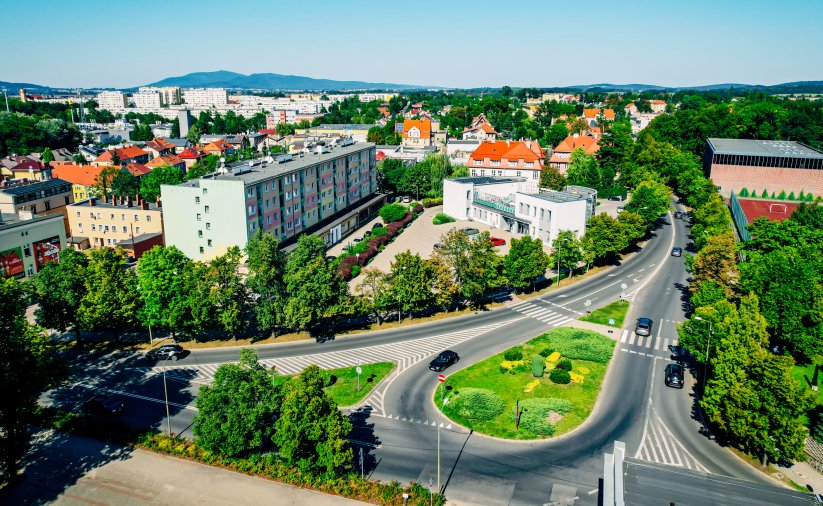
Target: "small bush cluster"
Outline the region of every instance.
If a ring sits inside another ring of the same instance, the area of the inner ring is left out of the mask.
[[[490,390],[474,388],[463,388],[458,394],[452,405],[452,410],[464,418],[474,420],[489,420],[499,415],[503,412],[505,405],[503,399]]]
[[[770,195],[767,190],[763,190],[763,192],[759,194],[756,190],[750,191],[746,188],[744,188],[739,191],[738,196],[745,198],[769,198],[783,200],[806,202],[814,202],[814,197],[812,193],[807,194],[802,189],[798,196],[792,191],[787,195],[784,189],[778,195],[773,192]]]
[[[505,351],[504,356],[505,360],[510,361],[518,361],[523,358],[523,354],[521,348],[512,348]]]
[[[544,372],[545,366],[543,358],[539,355],[534,355],[531,360],[532,372],[533,376],[539,378],[543,376]]]
[[[572,371],[572,364],[571,360],[567,358],[564,358],[559,361],[558,362],[556,366],[557,369],[562,369],[568,372]]]
[[[552,382],[559,384],[567,384],[571,382],[571,377],[568,371],[558,368],[556,368],[551,371],[549,376]]]
[[[564,415],[568,413],[573,409],[573,405],[568,400],[553,398],[532,398],[520,401],[520,407],[523,409],[520,420],[520,426],[538,435],[549,436],[553,435],[555,431],[555,427],[548,419],[549,412],[555,412]]]
[[[396,204],[387,204],[381,207],[379,214],[385,223],[389,223],[396,222],[402,219],[408,211],[407,206],[395,203]]]
[[[374,238],[384,236],[388,234],[388,230],[384,225],[383,227],[379,227],[372,229],[372,238]]]
[[[548,358],[552,354],[554,350],[550,349],[552,348],[547,347],[547,348],[542,349],[539,353],[540,356],[544,358]]]
[[[447,223],[456,222],[455,218],[452,217],[444,213],[440,212],[435,215],[432,221],[434,225],[439,225]]]
[[[422,203],[423,207],[428,208],[437,206],[443,204],[443,198],[423,198]]]
[[[554,331],[547,335],[548,339],[548,347],[558,352],[564,357],[575,360],[582,360],[603,363],[607,363],[611,358],[615,342],[606,337],[591,331],[563,328]]]
[[[423,205],[419,203],[413,203],[410,205],[410,209],[413,214],[418,215],[422,213],[424,209]]]
[[[359,275],[361,269],[369,263],[373,257],[385,247],[392,240],[401,233],[404,228],[413,221],[414,217],[411,212],[407,211],[405,206],[398,204],[390,204],[390,206],[397,206],[403,209],[405,214],[397,221],[391,222],[385,227],[379,227],[373,230],[370,238],[366,241],[360,243],[346,250],[347,255],[339,260],[338,267],[338,271],[344,279],[349,280]],[[381,207],[381,218],[383,209]]]

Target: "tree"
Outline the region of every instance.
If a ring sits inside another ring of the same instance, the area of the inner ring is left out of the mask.
[[[503,259],[504,272],[511,285],[518,290],[524,290],[529,287],[534,287],[535,279],[540,276],[544,276],[549,266],[549,256],[544,252],[542,241],[538,239],[534,239],[529,236],[525,236],[521,239],[512,239],[509,252]]]
[[[735,244],[733,235],[731,231],[709,238],[706,246],[696,254],[691,265],[692,280],[690,287],[695,289],[706,281],[713,281],[723,288],[726,297],[731,297],[737,292],[740,274],[738,270]]]
[[[249,291],[256,296],[254,307],[257,323],[260,327],[271,334],[282,321],[282,313],[286,300],[285,284],[283,280],[286,269],[286,256],[279,248],[279,240],[271,234],[267,234],[260,231],[248,242],[246,248],[248,272],[247,283]]]
[[[32,284],[38,305],[35,315],[38,325],[63,331],[67,330],[70,326],[74,327],[77,345],[81,343],[81,329],[78,316],[78,311],[82,300],[86,293],[86,286],[85,281],[88,262],[87,256],[72,248],[67,248],[60,251],[58,262],[49,262],[41,268],[32,280]]]
[[[645,236],[648,228],[643,217],[636,213],[625,210],[619,214],[617,220],[620,227],[620,232],[629,245],[633,244],[638,240]]]
[[[196,403],[198,412],[194,419],[193,432],[199,445],[206,450],[231,457],[245,454],[262,448],[273,438],[282,400],[282,389],[275,381],[276,373],[265,369],[259,362],[256,352],[251,349],[241,349],[239,364],[228,363],[220,365],[215,373],[213,384],[201,386],[197,396]]]
[[[191,303],[189,288],[191,261],[175,246],[156,246],[144,254],[138,262],[137,271],[140,295],[143,305],[137,314],[143,326],[172,332],[172,336],[187,324]],[[193,303],[200,304],[209,302],[201,300]]]
[[[540,182],[540,188],[544,188],[553,190],[562,191],[567,185],[567,181],[565,176],[561,174],[557,168],[551,165],[546,165],[541,169]]]
[[[81,301],[78,311],[78,317],[83,328],[93,331],[111,331],[118,335],[123,331],[135,327],[136,317],[140,308],[140,299],[137,289],[137,280],[133,271],[127,267],[122,249],[106,248],[92,249],[89,255],[89,262],[86,272],[86,292]]]
[[[122,171],[118,164],[118,166],[108,166],[102,169],[95,179],[96,186],[101,196],[107,197],[112,194],[112,189],[114,182]]]
[[[362,271],[363,280],[356,288],[357,293],[362,297],[369,310],[374,316],[380,325],[383,320],[386,312],[395,306],[391,292],[390,278],[388,274],[375,268],[367,268]]]
[[[573,275],[574,271],[583,260],[583,254],[581,242],[573,231],[569,230],[561,230],[555,239],[552,244],[553,252],[551,260],[551,266],[561,269],[565,267],[569,270],[570,277]]]
[[[189,129],[186,135],[186,139],[193,145],[199,144],[201,135],[203,133],[200,127],[196,123],[189,128]]]
[[[135,197],[139,194],[140,188],[140,181],[127,170],[120,170],[111,182],[111,194],[120,197]]]
[[[401,178],[397,185],[397,191],[400,193],[416,196],[422,193],[425,196],[428,191],[432,186],[431,169],[430,163],[427,163],[425,160],[407,169]]]
[[[43,392],[57,385],[67,372],[65,366],[59,359],[51,341],[42,330],[29,324],[26,319],[27,297],[23,284],[12,278],[0,279],[0,333],[2,340],[0,347],[0,391],[4,392],[0,398],[0,467],[9,481],[17,481],[18,463],[28,448],[31,436],[30,425],[35,421],[38,399]]]
[[[50,148],[48,147],[47,147],[43,150],[41,158],[42,163],[47,164],[50,162],[54,161],[54,157],[52,152]]]
[[[586,186],[592,188],[601,188],[602,182],[600,168],[594,155],[586,153],[581,147],[572,152],[566,176],[570,184]]]
[[[405,173],[406,169],[405,163],[402,160],[393,158],[385,158],[376,164],[378,185],[381,191],[390,194],[396,193],[397,186]]]
[[[581,245],[588,258],[595,262],[612,257],[627,247],[629,243],[627,235],[621,226],[620,222],[606,213],[601,213],[591,217],[587,225],[585,233],[581,241]]]
[[[287,292],[289,297],[284,309],[284,323],[290,327],[300,329],[312,329],[327,319],[336,316],[348,293],[348,285],[338,272],[335,264],[327,262],[321,240],[315,236],[302,236],[298,242],[298,247],[289,257],[285,279]],[[319,240],[322,250],[320,255],[308,256],[305,248],[301,248],[301,240],[306,245],[305,237],[314,237]],[[299,262],[302,257],[307,257],[305,262]]]
[[[219,160],[216,155],[208,155],[194,163],[186,172],[183,178],[186,181],[199,178],[208,174],[215,172],[217,169],[217,165]]]
[[[156,200],[161,194],[160,185],[178,185],[182,180],[182,175],[179,168],[172,166],[162,166],[154,169],[149,174],[142,177],[141,180],[140,194],[149,201]]]
[[[409,211],[408,207],[401,204],[396,203],[394,204],[387,204],[381,207],[379,214],[385,224],[396,222],[402,220],[407,215]]]
[[[466,298],[473,307],[479,307],[483,305],[484,297],[491,289],[500,287],[506,284],[506,278],[501,272],[502,259],[497,253],[495,248],[492,244],[488,232],[482,232],[479,236],[469,241],[466,258],[466,264],[463,269],[460,287],[461,294]]]
[[[154,135],[151,128],[149,124],[137,124],[133,130],[130,135],[130,139],[133,141],[143,142],[150,141],[154,138]]]
[[[113,149],[112,148],[111,153],[110,165],[114,167],[119,167],[121,164],[121,160],[117,149]]]
[[[432,255],[428,262],[433,270],[434,276],[432,283],[432,289],[434,293],[435,301],[436,305],[448,311],[452,306],[459,291],[451,269],[440,255]]]
[[[296,377],[285,384],[280,416],[275,425],[276,430],[273,439],[279,450],[279,454],[289,463],[305,471],[322,471],[328,474],[348,470],[351,466],[353,457],[352,452],[345,438],[352,429],[352,425],[341,413],[332,399],[324,390],[329,375],[314,365],[310,365]]]
[[[245,326],[246,314],[249,306],[247,287],[243,282],[238,272],[238,268],[242,254],[241,250],[236,246],[231,246],[226,253],[213,259],[210,263],[210,279],[212,283],[210,303],[215,309],[217,320],[222,328],[233,336]]]
[[[598,142],[599,148],[597,152],[597,158],[602,171],[613,179],[620,169],[622,165],[633,145],[631,127],[627,119],[626,121],[616,121],[606,128]],[[604,181],[605,185],[609,181]]]
[[[72,161],[76,164],[81,165],[86,163],[87,161],[83,155],[81,154],[83,153],[77,152],[79,153],[75,153],[72,157]]]
[[[639,184],[635,189],[631,196],[630,200],[625,207],[626,211],[637,213],[643,218],[648,228],[652,226],[657,219],[667,213],[670,208],[671,190],[662,183],[651,181],[646,181]]]
[[[417,254],[413,254],[407,250],[396,255],[391,265],[390,282],[391,299],[399,306],[401,310],[408,313],[425,310],[434,304],[435,298],[431,288],[434,278],[434,271],[431,266]]]

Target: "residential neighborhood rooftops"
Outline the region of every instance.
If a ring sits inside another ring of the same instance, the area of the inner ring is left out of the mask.
[[[116,149],[118,157],[123,160],[149,155],[147,152],[136,146],[128,146]],[[114,148],[106,151],[96,158],[94,162],[110,162],[113,156]]]
[[[471,155],[471,159],[481,159],[500,160],[505,157],[508,160],[517,160],[522,159],[527,162],[533,162],[542,159],[544,156],[542,149],[537,141],[487,141],[480,144]]]
[[[63,164],[55,167],[52,171],[53,177],[63,179],[77,185],[88,186],[94,186],[97,182],[98,175],[106,168],[101,166],[87,165]]]
[[[777,157],[793,157],[818,158],[823,159],[823,152],[794,141],[764,140],[740,139],[712,138],[708,138],[707,142],[711,147],[714,154],[755,155]]]
[[[59,178],[55,178],[45,181],[38,181],[6,187],[0,188],[0,192],[6,193],[12,195],[21,195],[36,191],[43,191],[62,186],[71,184],[70,182]]]
[[[585,108],[584,111],[584,117],[587,119],[595,119],[601,112],[606,119],[613,120],[615,116],[615,113],[613,109],[609,109],[591,108]]]
[[[112,196],[107,197],[94,197],[70,204],[69,207],[89,207],[107,209],[130,209],[158,210],[162,208],[154,201],[148,201],[141,198],[136,199],[128,198],[119,198]],[[141,206],[145,204],[146,209]]]

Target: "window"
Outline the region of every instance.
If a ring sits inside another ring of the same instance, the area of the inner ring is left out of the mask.
[[[207,188],[203,188],[203,193],[205,196],[208,192]]]
[[[96,226],[93,222],[91,225],[91,227],[92,231],[96,231]]]
[[[100,212],[98,212],[97,215],[97,219],[101,219],[102,216]]]
[[[201,214],[197,213],[196,215],[196,219],[197,221],[201,221]]]
[[[151,222],[151,215],[147,215],[146,217],[146,221],[149,222]]]
[[[209,213],[209,207],[207,204],[204,208],[204,212],[207,213]]]
[[[110,214],[110,219],[113,220],[115,219],[115,214],[113,213]]]
[[[516,174],[517,177],[520,177],[521,175],[521,171],[517,171]]]
[[[123,212],[121,215],[121,221],[125,221],[125,215]]]
[[[515,161],[510,160],[509,163],[510,166],[517,166],[518,162],[519,161],[513,160]]]
[[[538,172],[537,171],[533,171],[532,174],[532,179],[537,179],[538,175]]]
[[[253,188],[248,188],[247,191],[247,197],[252,197],[254,192]]]
[[[78,225],[78,231],[82,233],[83,231],[83,225],[84,224],[80,223]]]
[[[204,252],[204,247],[200,246],[202,247],[199,247],[199,253],[203,254]]]
[[[70,200],[68,196],[65,196],[64,199],[65,205],[69,205],[70,204]]]
[[[534,163],[532,162],[525,162],[525,167],[528,168],[532,168],[534,165]]]
[[[140,233],[140,227],[138,226],[139,227],[135,227],[135,233],[139,235]]]
[[[266,183],[264,189],[265,192],[268,192],[269,190],[269,183]]]
[[[200,202],[200,198],[199,196],[195,196],[195,204],[199,204]]]
[[[90,218],[94,219],[95,218],[95,214],[92,212],[89,213],[90,217]]]
[[[106,225],[105,228],[104,232],[106,233],[109,232],[109,228],[110,229],[108,225]]]
[[[208,221],[206,224],[206,230],[210,230],[210,224]]]
[[[248,208],[248,215],[251,216],[255,214],[255,208],[253,205],[249,205]]]
[[[133,217],[135,222],[139,221],[139,216],[138,214],[134,214]]]
[[[207,241],[207,245],[208,247],[212,247],[212,239],[208,239]]]
[[[77,217],[80,217],[80,211],[77,211],[76,214]]]
[[[198,238],[202,238],[203,236],[203,232],[202,230],[198,230]]]
[[[127,234],[128,230],[126,226],[122,226],[122,232]]]
[[[110,245],[112,240],[110,239],[112,238],[107,238],[106,241],[106,243]]]

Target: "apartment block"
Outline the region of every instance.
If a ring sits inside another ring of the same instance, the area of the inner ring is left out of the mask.
[[[195,88],[183,90],[182,97],[185,103],[193,107],[219,107],[228,105],[228,91],[223,88]]]
[[[159,93],[152,91],[141,91],[132,95],[131,100],[136,108],[161,108],[161,97]]]
[[[100,109],[111,111],[121,111],[129,106],[127,96],[124,92],[116,91],[105,91],[97,94],[96,100]]]
[[[312,233],[323,238],[327,245],[335,244],[376,213],[386,196],[376,194],[375,144],[345,141],[332,148],[320,146],[315,153],[300,156],[284,155],[231,164],[210,175],[178,185],[161,185],[166,244],[176,246],[192,259],[207,260],[222,254],[232,245],[244,247],[252,236],[260,231],[276,235],[288,248],[301,234]]]
[[[14,277],[19,278],[31,277],[49,262],[57,261],[59,252],[66,246],[66,235],[62,215],[36,216],[26,210],[15,213],[0,213],[0,278]]]
[[[72,183],[58,178],[45,181],[12,183],[0,188],[0,212],[9,213],[16,213],[20,211],[27,211],[33,213],[41,213],[67,206],[72,202]]]
[[[160,103],[162,106],[177,105],[182,102],[181,87],[171,86],[165,87],[140,87],[138,91],[139,93],[152,92],[159,94],[160,98]]]
[[[92,247],[122,247],[136,259],[153,246],[163,244],[163,227],[162,208],[158,202],[148,202],[142,199],[122,198],[109,196],[100,198],[96,197],[69,205],[66,210],[71,232],[71,245],[77,249],[82,250]]]

